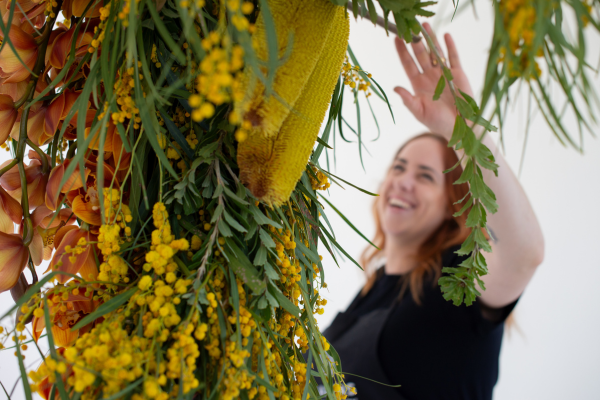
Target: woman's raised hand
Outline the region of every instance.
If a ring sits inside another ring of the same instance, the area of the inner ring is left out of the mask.
[[[439,100],[434,101],[433,96],[442,72],[433,54],[429,54],[422,40],[412,44],[413,51],[422,71],[421,73],[413,58],[410,54],[403,40],[397,37],[395,40],[396,48],[403,66],[413,87],[414,95],[404,88],[398,86],[393,90],[400,95],[405,105],[419,121],[425,125],[433,132],[441,134],[449,139],[452,132],[456,115],[454,101],[447,84]],[[461,66],[455,43],[450,35],[446,33],[445,38],[448,55],[449,67],[453,76],[454,85],[468,95],[472,97],[472,91],[467,78]],[[423,25],[433,40],[439,53],[443,56],[442,50],[429,24],[425,22]]]

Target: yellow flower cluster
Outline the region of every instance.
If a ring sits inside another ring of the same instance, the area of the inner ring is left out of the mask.
[[[171,334],[174,341],[173,345],[167,350],[167,356],[168,360],[166,377],[173,379],[180,379],[180,383],[184,394],[188,393],[192,389],[198,387],[199,382],[194,375],[196,367],[196,359],[201,355],[197,344],[192,335],[196,326],[192,323],[188,323],[187,326],[181,326],[178,331]]]
[[[157,47],[156,44],[154,44],[152,45],[151,56],[151,60],[157,68],[161,68],[162,65],[158,59],[157,51]]]
[[[114,85],[115,94],[117,99],[117,103],[119,107],[119,111],[113,112],[111,116],[114,123],[124,123],[126,119],[133,121],[134,125],[134,129],[139,129],[139,124],[141,123],[141,119],[139,115],[139,109],[137,108],[132,96],[134,91],[135,83],[135,70],[133,66],[131,68],[125,69],[119,73],[119,77],[116,81]],[[139,73],[138,77],[140,81],[143,79],[143,75]],[[137,61],[139,69],[142,65],[141,61]]]
[[[326,175],[317,168],[313,166],[312,170],[315,176],[309,175],[311,184],[313,190],[326,190],[330,187],[330,183]]]
[[[241,2],[241,0],[227,0],[226,2],[227,8],[231,14],[231,23],[235,26],[238,31],[245,31],[249,30],[252,31],[253,27],[248,20],[245,15],[251,14],[254,10],[254,6],[252,2],[247,1]]]
[[[281,229],[278,230],[272,227],[269,227],[272,234],[276,242],[276,252],[278,259],[275,264],[280,268],[281,274],[280,279],[283,287],[281,287],[283,294],[289,296],[297,306],[301,292],[298,283],[301,279],[300,272],[301,272],[300,261],[295,256],[296,243],[293,238],[289,230],[284,231]]]
[[[123,3],[123,7],[121,11],[120,11],[118,15],[120,20],[121,20],[124,27],[128,27],[129,23],[129,15],[130,13],[132,0],[125,0]],[[135,0],[136,5],[141,1],[139,0]],[[134,13],[137,18],[137,10],[135,10]]]
[[[205,6],[205,1],[203,0],[180,0],[179,5],[184,8],[187,8],[190,16],[194,17],[201,8]]]
[[[196,90],[198,94],[191,95],[188,102],[193,109],[191,116],[194,121],[199,122],[214,115],[215,107],[232,101],[239,101],[243,95],[240,84],[241,72],[243,65],[243,49],[239,44],[232,45],[230,36],[222,36],[213,30],[208,36],[202,40],[202,47],[207,52],[199,67],[199,74],[196,80]],[[234,118],[232,122],[239,123],[239,119]]]
[[[39,384],[47,377],[50,384],[56,383],[56,377],[55,372],[61,374],[65,373],[67,370],[67,366],[65,362],[55,360],[55,359],[48,355],[42,362],[38,370],[32,370],[27,374],[33,383],[31,386],[31,391],[40,391]]]
[[[56,16],[54,12],[53,13],[53,8],[58,6],[58,3],[55,1],[57,0],[45,0],[46,5],[45,8],[44,14],[48,17],[50,18],[54,18]]]
[[[94,35],[99,35],[94,39],[93,39],[88,50],[89,53],[94,53],[100,46],[104,39],[107,26],[107,20],[110,15],[111,4],[109,1],[105,6],[100,8],[100,24],[94,28]]]
[[[534,29],[537,14],[534,0],[504,0],[499,4],[500,10],[503,15],[504,26],[508,33],[509,37],[509,50],[511,55],[519,61],[515,62],[511,60],[508,63],[509,77],[523,77],[529,80],[532,76],[529,72],[526,77],[524,74],[530,67],[530,56],[533,52],[537,58],[543,56],[543,50],[541,47],[537,49],[533,49],[533,43],[535,35]],[[538,63],[534,60],[534,76],[540,76],[541,72]],[[506,48],[502,48],[500,62],[504,61],[506,57]]]
[[[126,224],[132,221],[131,211],[127,205],[121,203],[121,194],[120,190],[116,189],[105,188],[103,192],[104,196],[104,214],[106,223],[101,226],[99,230],[98,241],[98,248],[102,253],[104,261],[100,264],[99,271],[98,280],[115,284],[122,282],[129,283],[128,272],[128,266],[124,259],[116,253],[119,252],[124,241],[120,234],[123,232],[126,239],[130,240],[131,230]],[[109,286],[109,289],[118,289],[114,286]]]
[[[370,97],[371,95],[370,89],[371,83],[363,79],[359,72],[364,72],[357,66],[352,66],[349,61],[347,56],[342,66],[342,71],[343,83],[348,86],[359,91],[365,92],[365,97]],[[369,79],[373,76],[369,73],[366,73]]]

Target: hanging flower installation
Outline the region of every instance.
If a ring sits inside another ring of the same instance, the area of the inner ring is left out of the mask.
[[[5,317],[15,318],[15,327],[0,336],[13,339],[27,399],[35,392],[46,399],[289,399],[347,398],[338,355],[321,335],[314,314],[322,314],[325,301],[318,292],[326,286],[320,252],[344,251],[329,229],[318,193],[339,180],[318,164],[335,125],[342,127],[341,109],[345,91],[388,100],[371,75],[361,69],[348,44],[351,13],[378,20],[373,2],[338,0],[110,0],[0,1],[0,144],[14,156],[0,167],[0,292],[10,291],[16,304]],[[540,2],[503,0],[496,5],[499,32],[494,39],[499,51],[485,103],[492,92],[502,101],[502,85],[519,79],[535,83],[542,72],[534,58],[561,59],[559,48],[566,45],[548,23],[558,25],[557,8],[542,6]],[[454,93],[459,114],[452,145],[464,147],[472,176],[463,177],[472,187],[467,207],[473,234],[465,244],[477,263],[448,276],[442,287],[448,300],[472,302],[472,282],[485,272],[485,212],[495,212],[493,194],[474,170],[497,168],[484,146],[472,146],[474,135],[466,119],[495,130],[482,116],[474,100]],[[431,16],[430,2],[380,0],[386,27],[392,13],[398,34],[408,40],[422,32],[416,16]],[[598,28],[598,2],[569,1],[581,26]],[[21,351],[45,338],[50,348],[40,364],[27,371]],[[453,84],[448,69],[437,88]],[[582,68],[572,79],[586,78]],[[315,377],[323,384],[321,394]]]

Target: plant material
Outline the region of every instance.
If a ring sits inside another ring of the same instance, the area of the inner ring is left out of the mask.
[[[243,114],[243,119],[251,124],[247,139],[240,141],[238,148],[238,161],[241,179],[256,197],[269,204],[280,205],[287,200],[303,172],[315,142],[344,60],[349,33],[349,21],[343,8],[335,7],[331,19],[326,13],[322,19],[311,19],[309,24],[299,16],[292,17],[290,21],[301,21],[295,32],[298,37],[310,37],[303,32],[310,31],[325,39],[317,42],[311,35],[309,41],[295,41],[289,61],[285,65],[292,64],[289,68],[277,70],[273,91],[277,94],[279,89],[285,90],[287,95],[282,95],[280,100],[274,95],[268,97],[263,94],[264,88],[253,91],[250,110]],[[318,0],[314,2],[302,2],[300,9],[304,11],[306,6],[313,15],[318,11],[317,7],[327,2]],[[285,19],[278,14],[274,14],[274,20]],[[260,49],[268,47],[265,40]],[[296,101],[295,93],[299,94]]]

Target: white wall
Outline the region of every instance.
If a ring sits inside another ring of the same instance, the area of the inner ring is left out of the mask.
[[[546,243],[545,259],[516,307],[517,328],[505,336],[500,361],[500,378],[494,394],[494,400],[561,400],[567,398],[590,400],[600,398],[600,291],[596,289],[600,276],[600,261],[596,249],[600,240],[598,199],[600,195],[600,141],[585,136],[585,156],[563,147],[553,136],[539,114],[532,124],[520,180],[541,223]],[[336,142],[337,166],[334,173],[366,190],[375,192],[397,148],[410,137],[425,130],[404,107],[400,98],[392,90],[395,85],[411,88],[395,52],[393,39],[367,21],[352,23],[350,44],[363,68],[371,73],[388,94],[397,121],[394,126],[385,105],[371,97],[382,131],[382,138],[367,145],[371,154],[364,157],[366,174],[359,163],[356,144]],[[490,2],[477,2],[478,22],[469,8],[452,22],[436,19],[439,33],[450,32],[457,43],[462,62],[476,94],[481,92],[485,65],[492,32]],[[342,262],[339,269],[330,257],[325,256],[325,272],[328,291],[322,291],[329,303],[319,321],[322,328],[327,327],[339,310],[344,310],[357,293],[364,281],[361,271],[349,261]],[[372,198],[350,187],[344,190],[334,185],[330,191],[330,199],[367,237],[372,237],[374,229],[371,213]],[[518,171],[525,128],[527,103],[523,96],[512,107],[505,130],[507,159],[514,171]],[[326,209],[339,242],[354,257],[358,257],[366,243],[337,217],[332,209]],[[597,66],[600,46],[600,37],[590,35],[588,44],[590,64]],[[367,115],[362,134],[368,139],[376,136],[376,127]],[[354,113],[352,104],[348,102],[345,115],[351,120]],[[567,121],[568,129],[577,137],[576,124]],[[600,91],[600,79],[595,75],[592,85]]]
[[[590,400],[600,398],[600,291],[595,288],[600,279],[600,261],[595,249],[600,242],[600,232],[597,227],[600,217],[597,201],[600,197],[600,141],[586,137],[585,156],[561,146],[539,116],[532,125],[521,180],[541,222],[546,241],[546,257],[517,306],[516,313],[519,330],[515,330],[504,340],[500,363],[500,379],[495,392],[494,400],[561,400],[567,398]],[[368,143],[369,154],[364,155],[365,173],[359,162],[356,144],[336,143],[337,167],[334,173],[368,190],[375,191],[396,149],[410,136],[423,131],[424,127],[414,120],[392,89],[395,85],[410,86],[394,51],[393,39],[365,20],[351,25],[351,46],[365,70],[370,71],[389,96],[396,120],[394,125],[384,104],[372,97],[372,104],[379,119],[382,135],[379,141]],[[481,90],[487,47],[491,40],[491,14],[487,2],[478,2],[479,21],[474,20],[472,11],[468,10],[449,24],[447,17],[441,32],[452,32],[461,53],[462,61],[476,93]],[[355,295],[363,283],[361,270],[349,262],[340,262],[340,268],[326,255],[325,267],[328,290],[321,293],[328,299],[325,314],[318,317],[321,327],[326,328],[337,312],[344,309]],[[344,190],[334,186],[329,193],[335,205],[368,237],[373,233],[371,210],[372,198],[349,187]],[[514,104],[506,129],[506,157],[514,170],[518,170],[524,133],[526,101],[519,101]],[[356,258],[366,243],[335,216],[332,209],[328,214],[340,243]],[[16,360],[11,351],[0,352],[0,380],[9,390],[19,375]],[[375,125],[367,115],[368,109],[363,102],[363,134],[367,141],[376,136]],[[590,64],[597,65],[600,38],[589,36]],[[8,292],[0,295],[0,313],[13,305]],[[38,359],[36,350],[31,346],[27,353],[26,366]],[[354,113],[352,104],[348,103],[344,113],[352,122]],[[24,399],[21,388],[16,389],[13,399]],[[600,80],[596,76],[593,85],[600,91]],[[569,124],[569,129],[575,133],[576,125]],[[8,154],[1,152],[0,163]]]

